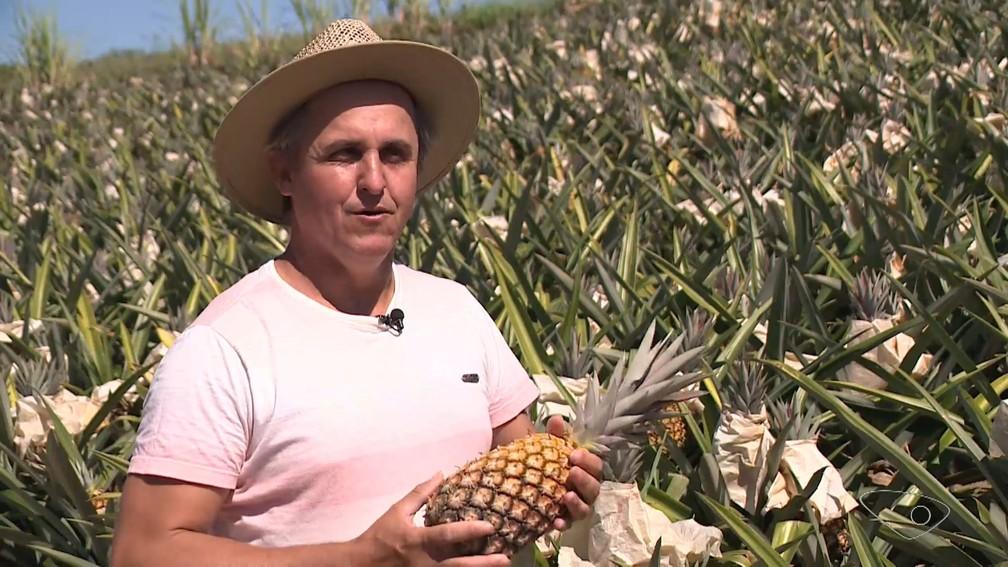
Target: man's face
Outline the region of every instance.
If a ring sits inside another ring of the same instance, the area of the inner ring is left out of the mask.
[[[414,209],[417,181],[418,140],[411,99],[402,88],[388,83],[369,81],[340,85],[322,93],[310,103],[304,129],[292,159],[288,160],[278,183],[281,192],[291,198],[291,223],[298,246],[310,253],[335,259],[341,263],[373,263],[388,257]]]

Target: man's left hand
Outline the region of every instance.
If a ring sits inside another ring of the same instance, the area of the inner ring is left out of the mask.
[[[603,463],[601,458],[583,449],[577,449],[568,457],[572,468],[565,484],[569,490],[563,497],[562,501],[567,513],[562,514],[554,522],[554,527],[561,531],[569,529],[573,522],[579,520],[587,518],[591,512],[591,508],[599,494],[603,467]],[[566,424],[562,417],[555,415],[549,418],[547,422],[547,432],[558,437],[567,437]]]

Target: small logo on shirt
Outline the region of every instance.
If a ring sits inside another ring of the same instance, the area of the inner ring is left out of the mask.
[[[466,383],[477,383],[479,380],[479,375],[475,373],[467,373],[462,375],[462,381]]]

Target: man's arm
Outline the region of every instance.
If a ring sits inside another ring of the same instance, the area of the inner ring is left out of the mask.
[[[207,534],[217,513],[230,496],[229,490],[209,486],[186,483],[162,477],[130,474],[125,483],[110,559],[112,567],[149,566],[153,567],[196,564],[219,566],[311,566],[368,564],[360,545],[353,542],[271,549],[258,547]]]
[[[528,415],[528,407],[510,420],[499,426],[493,429],[492,444],[493,448],[509,443],[515,440],[529,436],[535,432],[534,426]]]
[[[416,487],[395,504],[362,535],[349,542],[273,548],[258,547],[208,534],[215,517],[230,495],[228,490],[182,482],[162,477],[132,474],[127,476],[110,559],[111,567],[167,567],[199,565],[209,567],[252,567],[319,566],[378,567],[387,566],[506,567],[511,562],[503,554],[446,558],[455,544],[471,541],[493,533],[493,526],[487,522],[459,522],[433,527],[414,527],[411,521],[412,516],[436,489],[441,479],[438,475]]]

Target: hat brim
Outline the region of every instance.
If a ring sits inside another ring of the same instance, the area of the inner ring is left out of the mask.
[[[278,121],[318,92],[341,83],[360,80],[383,80],[399,84],[411,94],[416,105],[425,113],[432,131],[429,148],[418,173],[417,192],[423,191],[451,170],[472,141],[478,124],[480,111],[479,90],[475,78],[464,62],[445,50],[423,43],[389,40],[334,49],[297,60],[277,68],[244,93],[222,121],[214,138],[213,163],[224,192],[235,202],[249,212],[272,222],[281,223],[283,215],[283,196],[273,186],[265,151],[272,130]]]

